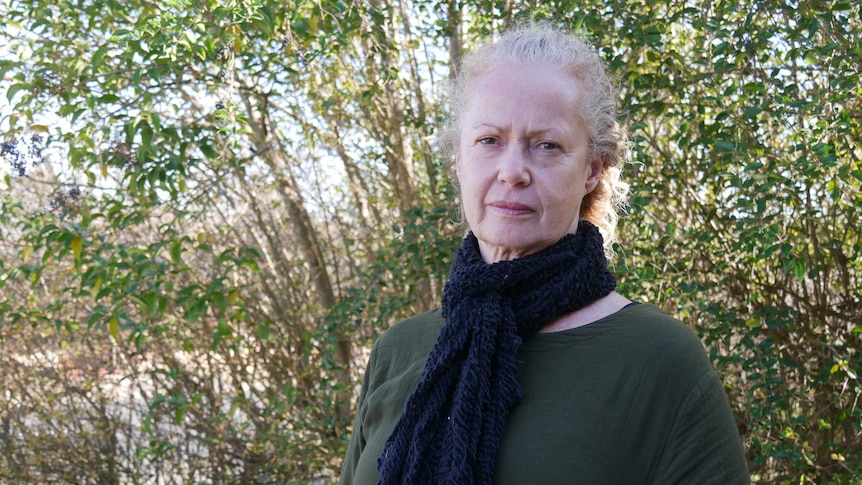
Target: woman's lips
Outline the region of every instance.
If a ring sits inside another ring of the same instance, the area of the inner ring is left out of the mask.
[[[533,209],[529,206],[515,202],[503,201],[496,201],[489,204],[489,206],[497,212],[501,214],[512,216],[516,216],[528,214],[533,212]]]

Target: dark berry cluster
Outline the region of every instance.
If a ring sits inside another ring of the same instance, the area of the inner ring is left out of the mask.
[[[7,159],[10,165],[11,170],[19,176],[24,176],[26,173],[26,168],[25,163],[18,150],[18,140],[12,140],[10,141],[4,141],[0,150],[0,155]]]
[[[64,207],[66,205],[66,201],[65,196],[61,195],[51,200],[50,205],[51,209],[55,209]]]
[[[136,165],[136,156],[130,144],[117,142],[102,154],[112,165],[124,168],[134,168]]]
[[[308,59],[308,55],[306,50],[303,46],[299,45],[295,48],[296,57],[297,55],[297,60],[301,63],[305,64],[306,63]]]
[[[15,153],[17,149],[17,140],[12,140],[10,141],[4,141],[0,147],[0,156],[5,156],[9,154]]]
[[[75,205],[83,194],[79,186],[74,186],[66,192],[56,191],[53,195],[49,205],[51,210],[59,210],[65,214],[70,210],[74,210]]]
[[[54,72],[47,71],[43,71],[32,80],[31,85],[34,95],[38,97],[47,95],[50,96],[61,96],[66,92],[67,87],[62,78]]]
[[[221,60],[227,58],[229,54],[230,50],[228,46],[227,45],[223,45],[217,50],[216,54],[216,58],[217,60]]]
[[[20,177],[26,176],[28,165],[32,167],[41,162],[41,157],[43,137],[37,134],[33,134],[29,139],[15,139],[3,141],[0,145],[0,156],[8,161],[12,173]]]

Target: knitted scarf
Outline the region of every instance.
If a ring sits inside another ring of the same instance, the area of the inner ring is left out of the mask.
[[[559,317],[577,310],[609,294],[617,284],[608,269],[600,233],[594,225],[582,219],[575,234],[567,235],[551,247],[519,259],[488,264],[483,261],[475,236],[468,234],[455,258],[442,300],[442,312],[445,323],[429,356],[419,383],[410,397],[378,460],[379,485],[443,484],[463,485],[492,483],[500,443],[509,410],[522,399],[518,381],[516,354],[522,342]]]

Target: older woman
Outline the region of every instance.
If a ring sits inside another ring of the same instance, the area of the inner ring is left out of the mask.
[[[464,60],[454,91],[448,135],[465,218],[470,230],[456,256],[440,309],[400,322],[382,335],[374,346],[364,380],[353,434],[341,477],[341,484],[593,484],[748,483],[746,459],[722,385],[696,336],[687,327],[648,304],[636,304],[615,292],[615,281],[608,269],[603,246],[613,238],[616,206],[628,188],[618,177],[626,138],[617,126],[615,92],[596,53],[583,40],[540,23],[516,28]]]

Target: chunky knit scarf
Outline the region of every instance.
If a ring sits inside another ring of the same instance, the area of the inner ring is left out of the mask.
[[[492,483],[498,451],[508,412],[522,398],[517,376],[516,353],[522,342],[559,317],[577,310],[609,294],[616,286],[603,252],[602,238],[596,227],[587,221],[580,221],[576,234],[566,236],[554,245],[539,252],[516,260],[487,264],[482,259],[475,236],[468,234],[456,256],[442,300],[442,312],[446,322],[429,356],[420,381],[408,401],[378,460],[379,483],[384,485],[443,484],[463,485]]]

